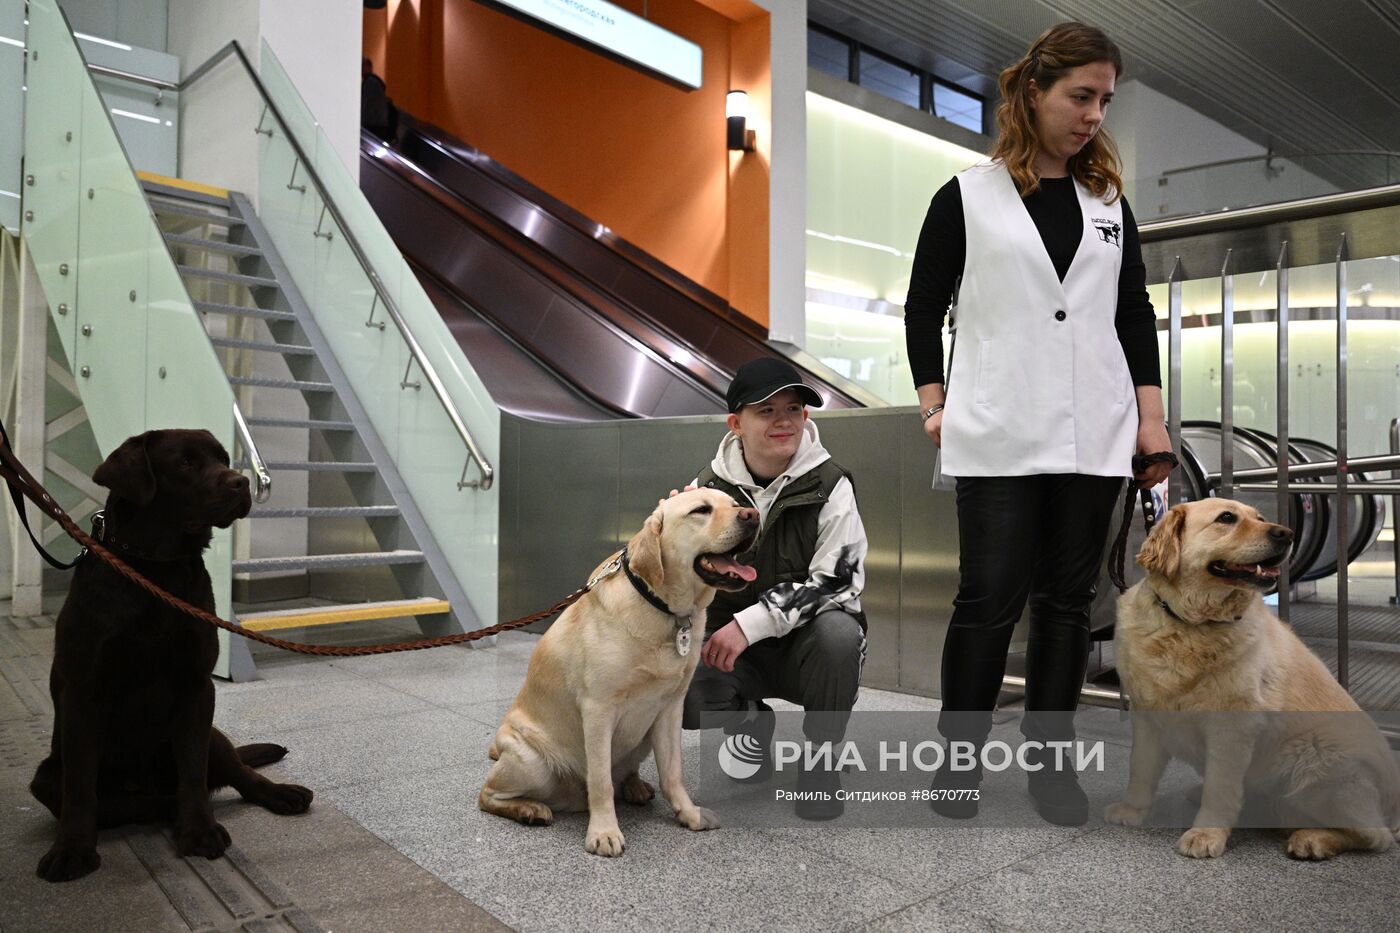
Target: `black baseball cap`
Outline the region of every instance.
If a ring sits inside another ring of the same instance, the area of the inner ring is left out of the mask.
[[[727,392],[728,412],[737,412],[742,406],[762,402],[783,389],[794,388],[807,405],[820,408],[824,403],[821,395],[814,389],[803,382],[796,369],[784,359],[766,357],[753,360],[741,366],[736,373]]]

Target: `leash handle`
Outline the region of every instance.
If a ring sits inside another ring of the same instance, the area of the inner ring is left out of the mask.
[[[14,454],[4,424],[0,420],[0,476],[4,477],[20,523],[37,551],[50,565],[59,570],[70,570],[86,555],[84,550],[73,561],[66,563],[60,561],[46,550],[30,527],[27,516],[27,509],[23,493],[33,487],[42,488]],[[59,509],[46,492],[42,492],[43,501],[35,501],[42,510],[48,512],[47,503],[55,510]]]
[[[1125,572],[1127,539],[1131,525],[1134,502],[1135,477],[1130,477],[1128,483],[1119,530],[1109,555],[1108,570],[1110,580],[1120,593],[1126,591]],[[1172,451],[1165,451],[1146,455],[1135,455],[1132,459],[1132,468],[1135,475],[1140,474],[1156,463],[1169,463],[1174,470],[1179,464],[1179,460]],[[1156,509],[1150,488],[1137,488],[1146,533],[1150,534],[1156,523]]]

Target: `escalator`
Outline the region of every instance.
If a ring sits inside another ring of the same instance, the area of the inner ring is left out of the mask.
[[[829,409],[883,404],[799,350],[779,351],[720,299],[440,130],[405,116],[399,139],[392,148],[366,133],[361,140],[361,187],[501,406],[524,416],[571,420],[723,413],[725,389],[736,367],[758,356],[785,356],[823,396]]]

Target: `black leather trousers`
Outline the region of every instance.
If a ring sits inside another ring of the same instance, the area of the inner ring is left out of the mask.
[[[940,731],[947,738],[981,742],[986,737],[1002,681],[1013,630],[1029,597],[1030,625],[1027,649],[1026,709],[1043,715],[1026,717],[1021,728],[1030,739],[1073,739],[1073,716],[1085,675],[1090,639],[1090,607],[1095,595],[1110,521],[1124,482],[1121,478],[1068,474],[1002,477],[959,477],[957,483],[961,581],[942,657],[942,710],[963,715],[940,717]],[[986,712],[985,716],[967,716],[968,711]]]

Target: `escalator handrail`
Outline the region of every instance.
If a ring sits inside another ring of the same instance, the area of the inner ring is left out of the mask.
[[[754,323],[712,292],[531,183],[482,152],[438,127],[407,114],[401,114],[402,136],[413,134],[426,146],[453,163],[480,175],[518,200],[543,213],[569,231],[603,247],[690,302],[696,304],[730,326],[757,352],[784,357],[819,383],[826,394],[854,407],[884,407],[886,400],[824,366],[803,351],[774,344],[754,329]],[[612,294],[610,299],[666,334],[667,338],[688,346],[697,358],[704,358],[706,353],[696,348],[692,338],[678,331],[672,322],[658,318],[646,308],[638,307],[625,298]],[[393,152],[394,159],[432,179],[437,187],[464,203],[473,203],[461,192],[402,151]],[[592,282],[593,286],[611,294],[607,283]]]
[[[673,371],[677,377],[701,394],[722,405],[729,377],[703,354],[689,350],[690,344],[646,318],[629,316],[648,325],[656,339],[670,341],[693,356],[691,363],[681,364],[665,348],[637,332],[629,323],[626,306],[614,299],[603,302],[592,301],[540,268],[518,249],[496,235],[489,227],[493,221],[489,216],[400,153],[387,151],[365,160],[366,150],[361,145],[362,168],[367,165],[420,191],[466,224],[510,250],[511,254],[526,264],[532,273],[546,278],[619,339]],[[455,297],[475,306],[459,285],[437,272],[432,275]],[[399,245],[406,259],[416,268],[429,268],[422,257]],[[638,416],[610,402],[600,402],[606,407],[632,417]],[[601,294],[605,292],[585,281],[588,290]],[[532,355],[539,355],[538,348],[532,348]],[[496,316],[488,313],[487,317],[499,321]]]
[[[479,150],[437,126],[401,112],[401,120],[408,132],[416,133],[424,142],[459,164],[464,164],[491,177],[532,204],[638,266],[670,288],[747,331],[755,324],[734,311],[726,300],[620,236],[587,217],[567,203],[559,200]]]
[[[438,374],[406,323],[398,307],[326,188],[317,171],[314,162],[308,157],[237,40],[232,40],[180,83],[180,91],[184,90],[211,71],[214,66],[230,55],[236,56],[262,100],[267,112],[272,114],[317,190],[323,205],[339,228],[345,241],[372,285],[379,300],[396,327],[422,373],[469,452],[470,458],[476,462],[481,474],[480,481],[465,482],[466,468],[457,488],[479,488],[484,491],[492,486],[495,470],[483,453],[456,408]]]

